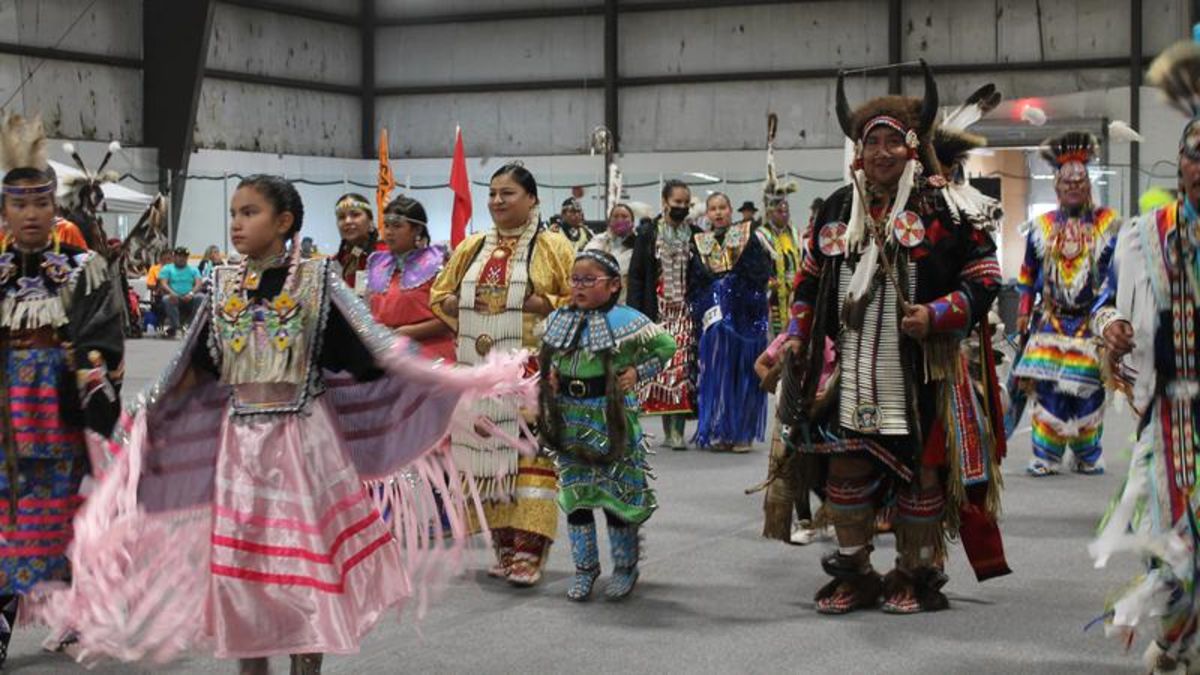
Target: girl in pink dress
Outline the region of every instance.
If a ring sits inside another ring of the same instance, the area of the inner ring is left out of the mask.
[[[443,359],[449,363],[455,362],[456,342],[454,332],[430,310],[430,288],[447,259],[447,250],[441,245],[430,245],[426,213],[420,202],[401,194],[391,201],[384,210],[384,240],[389,250],[373,252],[367,262],[367,296],[373,317],[380,324],[418,343],[423,356],[430,359]]]
[[[300,260],[298,239],[304,209],[293,185],[276,176],[252,176],[242,181],[231,202],[232,241],[246,262],[215,268],[212,293],[171,366],[124,420],[111,446],[94,452],[94,463],[104,474],[76,521],[76,540],[69,553],[75,576],[70,590],[49,592],[37,610],[53,627],[78,632],[81,662],[101,658],[164,661],[190,650],[211,649],[218,658],[239,658],[241,673],[268,673],[268,656],[291,654],[293,673],[319,673],[323,653],[352,653],[382,615],[424,589],[465,541],[465,498],[457,481],[444,480],[459,473],[442,441],[457,407],[483,395],[528,394],[518,357],[460,370],[420,358],[411,342],[380,327],[325,260]],[[388,497],[380,502],[362,488],[362,481],[391,477]]]

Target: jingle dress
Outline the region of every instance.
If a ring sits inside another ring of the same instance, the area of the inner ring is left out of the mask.
[[[766,396],[754,372],[755,359],[767,348],[769,317],[767,282],[775,271],[767,246],[748,221],[722,229],[694,234],[692,258],[689,264],[688,297],[694,324],[699,328],[698,423],[694,441],[700,448],[723,444],[744,445],[764,438],[766,419]]]
[[[639,397],[644,415],[691,415],[695,410],[695,393],[698,338],[688,300],[687,287],[691,237],[698,230],[688,222],[678,225],[671,224],[661,215],[638,233],[628,272],[629,289],[626,298],[628,305],[659,324],[676,339],[677,349],[670,362],[655,378],[642,385]]]
[[[1020,314],[1027,317],[1040,310],[1037,320],[1030,323],[1031,336],[1014,370],[1014,377],[1034,383],[1035,398],[1032,417],[1033,452],[1037,458],[1058,465],[1068,446],[1079,460],[1094,465],[1100,458],[1105,395],[1098,351],[1089,320],[1115,247],[1120,223],[1114,210],[1102,208],[1087,212],[1083,219],[1069,219],[1061,209],[1034,218],[1028,229],[1025,257],[1017,280],[1021,294]]]
[[[251,658],[293,653],[351,653],[385,612],[424,590],[465,540],[465,499],[456,482],[443,479],[457,471],[441,444],[457,405],[475,396],[519,390],[521,365],[513,361],[462,371],[423,361],[408,340],[399,340],[371,321],[368,310],[323,259],[299,262],[294,274],[279,266],[242,273],[236,266],[216,268],[212,295],[168,369],[131,410],[113,444],[94,453],[107,459],[106,472],[76,522],[77,542],[71,553],[76,578],[70,590],[49,594],[38,613],[54,627],[75,629],[80,637],[80,661],[105,656],[126,660],[165,661],[190,650],[208,648],[221,658]],[[391,481],[393,491],[380,505],[360,486],[363,480],[390,477],[403,469],[405,476]],[[439,523],[439,511],[449,514],[448,532]],[[392,511],[388,524],[380,516],[380,507]]]
[[[504,235],[498,229],[469,236],[457,248],[430,291],[431,310],[457,333],[456,362],[464,364],[480,363],[489,353],[517,354],[538,349],[539,340],[534,329],[543,319],[522,309],[526,298],[532,293],[545,297],[554,309],[565,304],[569,296],[569,277],[575,251],[562,235],[530,225]],[[546,456],[521,457],[516,448],[483,446],[473,435],[463,433],[452,436],[455,461],[478,484],[486,523],[499,542],[514,543],[538,559],[534,563],[540,567],[556,534],[558,517],[555,505],[556,479],[552,462]],[[515,437],[521,412],[515,404],[482,400],[479,411]],[[459,298],[459,316],[446,316],[441,304],[450,294]],[[532,370],[537,360],[527,354]],[[483,525],[474,521],[476,531]]]
[[[653,491],[648,484],[650,468],[646,460],[646,442],[639,423],[636,392],[616,393],[615,376],[631,366],[637,370],[639,382],[655,376],[670,359],[676,349],[673,337],[637,311],[621,304],[606,310],[558,309],[549,319],[543,347],[549,351],[550,364],[558,372],[559,392],[554,398],[551,425],[558,425],[554,460],[559,476],[558,505],[568,514],[578,509],[603,508],[627,523],[640,524],[650,517],[657,505]],[[612,448],[610,419],[613,396],[623,419],[624,448]]]
[[[1145,571],[1110,601],[1104,615],[1108,631],[1129,645],[1139,627],[1158,638],[1162,651],[1194,658],[1196,625],[1200,618],[1200,607],[1194,599],[1200,576],[1195,556],[1199,548],[1196,524],[1200,514],[1200,473],[1198,425],[1200,418],[1200,228],[1196,214],[1186,203],[1171,203],[1142,216],[1119,233],[1109,287],[1103,295],[1102,307],[1093,315],[1092,330],[1099,336],[1117,318],[1132,323],[1135,345],[1127,360],[1134,377],[1131,400],[1139,420],[1127,478],[1103,522],[1098,538],[1089,549],[1100,568],[1117,552],[1135,552],[1146,561]]]
[[[399,257],[388,251],[374,252],[369,258],[367,268],[367,298],[374,319],[383,326],[394,329],[402,326],[422,323],[437,318],[431,309],[429,300],[431,288],[437,276],[443,268],[448,252],[440,244],[413,250]],[[423,357],[431,359],[441,358],[453,364],[455,358],[455,337],[451,332],[418,341]]]
[[[0,415],[4,415],[3,445],[4,469],[0,474],[0,514],[5,527],[0,534],[0,595],[27,594],[37,583],[65,579],[70,575],[66,552],[72,537],[72,519],[84,498],[78,493],[82,479],[90,472],[84,439],[87,433],[110,435],[120,411],[119,388],[123,354],[123,337],[120,311],[103,257],[65,244],[27,253],[5,245],[0,253],[0,340],[4,362],[0,390]],[[78,377],[76,368],[96,368],[100,377],[90,382]]]

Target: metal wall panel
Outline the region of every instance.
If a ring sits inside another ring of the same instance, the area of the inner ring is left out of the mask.
[[[523,93],[440,95],[412,97],[398,96],[383,97],[377,100],[377,127],[387,127],[393,153],[401,156],[424,157],[442,157],[451,155],[455,124],[460,124],[470,139],[472,156],[559,154],[586,153],[591,130],[603,121],[603,98],[600,89],[590,90],[557,90]]]
[[[1143,0],[1143,35],[1144,49],[1147,54],[1156,54],[1177,40],[1190,39],[1190,0]]]
[[[244,8],[218,3],[215,8],[207,62],[209,68],[346,85],[359,85],[361,80],[361,43],[358,28]]]
[[[360,148],[360,100],[356,97],[207,79],[203,83],[197,115],[195,141],[197,147],[333,157],[358,157]]]
[[[54,137],[109,141],[117,138],[128,145],[142,142],[142,92],[141,73],[135,70],[46,59],[36,73],[7,108],[30,115],[41,113],[48,136]],[[8,99],[15,89],[41,60],[0,54],[0,103]]]
[[[1127,69],[1085,69],[1067,72],[1061,71],[1038,72],[1034,71],[1020,71],[963,75],[957,74],[942,74],[937,76],[940,100],[946,104],[961,102],[979,87],[988,82],[994,83],[1007,100],[1029,97],[1043,97],[1069,93],[1129,86],[1129,74]],[[920,95],[922,83],[918,78],[905,78],[904,91],[913,95]],[[1057,111],[1062,115],[1067,111]]]
[[[603,20],[599,17],[569,17],[556,19],[506,21],[499,23],[475,23],[381,28],[376,35],[376,60],[377,82],[380,86],[399,86],[417,84],[442,84],[572,78],[596,80],[597,85],[602,77]]]
[[[137,0],[104,0],[87,9],[87,3],[76,0],[0,0],[0,41],[43,47],[53,47],[61,40],[60,48],[74,51],[135,58],[141,56],[141,3]],[[63,39],[63,35],[78,17],[79,21]]]
[[[765,147],[766,114],[773,111],[781,117],[777,148],[833,147],[842,145],[843,135],[833,115],[835,87],[832,80],[778,81],[743,83],[680,85],[626,89],[621,94],[621,141],[624,152],[660,152],[757,149]],[[883,78],[851,78],[847,84],[847,95],[853,105],[871,96],[885,94],[886,82]]]
[[[852,0],[847,2],[803,3],[784,5],[753,5],[742,8],[725,8],[690,11],[652,12],[623,15],[620,24],[620,75],[635,76],[861,66],[887,62],[886,4],[871,0]]]
[[[347,16],[357,16],[360,9],[360,0],[270,0],[273,4],[284,5],[298,8],[318,11]]]
[[[1014,61],[1029,61],[1124,56],[1129,54],[1129,5],[1125,2],[1097,2],[1093,0],[906,0],[903,4],[903,53],[906,58],[923,57],[931,62],[978,63]]]
[[[381,18],[416,17],[438,16],[442,15],[483,12],[538,10],[542,9],[549,10],[590,6],[598,4],[598,0],[376,0],[376,15]]]

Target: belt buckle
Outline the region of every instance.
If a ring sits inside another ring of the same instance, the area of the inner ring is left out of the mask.
[[[482,357],[487,356],[495,345],[495,339],[491,336],[487,334],[480,334],[475,341],[475,349],[478,355]]]
[[[570,380],[567,389],[570,395],[575,398],[583,398],[587,392],[587,388],[585,383],[579,380]]]

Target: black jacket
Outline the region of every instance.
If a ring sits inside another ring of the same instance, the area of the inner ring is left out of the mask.
[[[628,274],[628,287],[626,304],[645,315],[652,321],[659,322],[657,288],[661,272],[661,264],[657,257],[657,240],[659,223],[664,219],[661,214],[653,220],[643,220],[637,231]],[[691,225],[691,233],[697,233],[698,229]]]

